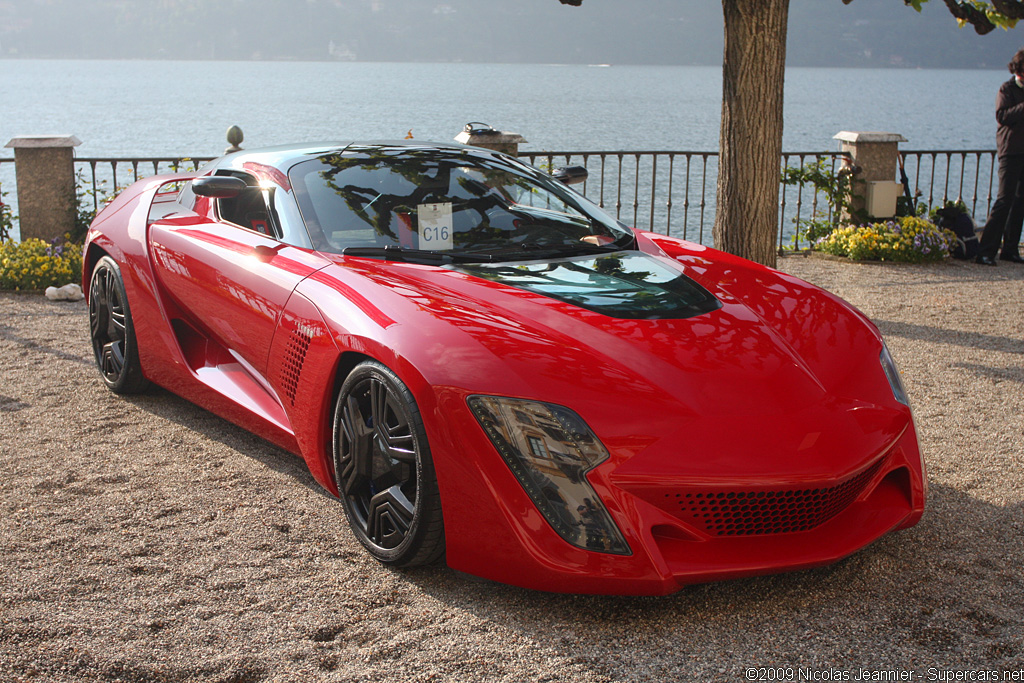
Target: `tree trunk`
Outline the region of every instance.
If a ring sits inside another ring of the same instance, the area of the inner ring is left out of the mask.
[[[713,232],[715,248],[771,266],[776,264],[778,204],[783,126],[783,102],[787,27],[789,0],[722,0],[725,26],[725,43],[723,73],[723,96],[716,215]]]

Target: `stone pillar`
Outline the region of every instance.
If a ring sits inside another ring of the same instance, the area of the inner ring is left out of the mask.
[[[454,138],[459,143],[493,150],[513,156],[518,156],[518,144],[527,142],[520,134],[506,131],[499,131],[486,124],[474,122],[465,125],[465,129]]]
[[[852,188],[853,199],[850,206],[853,211],[865,210],[871,218],[884,219],[894,217],[896,210],[896,199],[902,191],[902,185],[896,181],[898,165],[898,143],[907,141],[901,134],[882,132],[858,132],[842,131],[834,136],[841,144],[841,151],[850,153],[854,166],[860,170],[854,177]]]
[[[37,238],[49,241],[60,238],[74,229],[77,214],[76,183],[74,167],[74,148],[82,143],[76,136],[64,135],[60,136],[24,136],[11,139],[4,147],[15,149],[18,209],[21,239]]]

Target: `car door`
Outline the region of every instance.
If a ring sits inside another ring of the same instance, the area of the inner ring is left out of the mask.
[[[311,250],[287,244],[276,237],[282,231],[274,225],[276,212],[270,211],[261,216],[255,216],[247,228],[239,216],[232,216],[238,223],[223,218],[213,204],[217,201],[197,196],[194,215],[171,217],[150,225],[150,239],[159,281],[180,308],[188,313],[190,323],[209,336],[237,360],[242,360],[264,377],[268,354],[281,312],[295,287],[306,277],[329,264],[326,260]]]

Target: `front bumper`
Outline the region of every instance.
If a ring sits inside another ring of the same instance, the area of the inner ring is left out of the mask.
[[[616,465],[611,461],[591,472],[588,478],[626,538],[632,554],[614,555],[572,547],[553,531],[500,459],[481,430],[467,427],[451,445],[461,453],[437,463],[446,527],[448,565],[454,569],[500,582],[544,591],[605,594],[667,594],[691,584],[822,566],[852,554],[890,531],[915,525],[923,513],[926,487],[916,432],[909,418],[905,430],[864,459],[860,466],[835,478],[776,480],[769,485],[745,480],[706,482],[662,477],[655,484],[616,480]],[[728,502],[709,512],[691,504],[701,491]],[[749,496],[754,503],[737,502],[738,495]],[[720,524],[723,514],[730,520]]]

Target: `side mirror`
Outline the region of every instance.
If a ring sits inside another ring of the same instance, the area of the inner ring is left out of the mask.
[[[589,174],[585,166],[568,166],[556,169],[552,172],[552,176],[556,179],[567,185],[571,185],[581,183],[587,180]]]
[[[239,178],[230,176],[208,176],[196,179],[192,183],[192,190],[196,195],[214,198],[234,198],[240,195],[247,187],[246,182]]]

